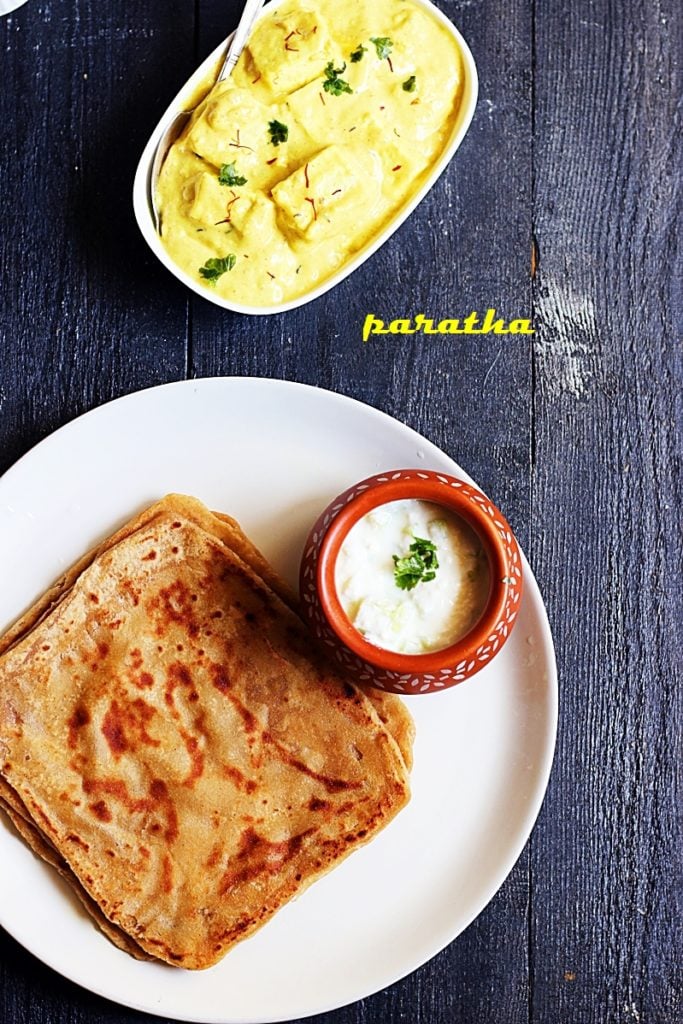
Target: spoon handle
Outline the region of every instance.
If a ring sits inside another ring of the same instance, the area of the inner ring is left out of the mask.
[[[224,62],[217,79],[219,83],[230,76],[248,40],[253,24],[263,5],[266,0],[247,0],[241,17],[228,48]]]

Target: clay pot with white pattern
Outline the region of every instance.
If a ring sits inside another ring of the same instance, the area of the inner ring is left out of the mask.
[[[346,676],[355,682],[404,695],[439,692],[460,683],[482,670],[500,651],[511,633],[519,611],[523,582],[522,562],[518,545],[504,516],[481,491],[464,481],[443,473],[419,469],[387,471],[359,482],[334,499],[316,520],[305,545],[300,570],[300,590],[302,610],[310,628]],[[489,593],[478,618],[470,630],[447,647],[425,653],[407,654],[378,647],[357,630],[345,613],[335,585],[336,558],[349,531],[366,514],[388,503],[412,498],[437,504],[467,523],[479,538],[489,569]]]

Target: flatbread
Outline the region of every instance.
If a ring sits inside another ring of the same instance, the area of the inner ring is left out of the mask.
[[[372,701],[331,669],[292,610],[274,592],[267,562],[254,572],[240,527],[177,494],[152,506],[75,566],[0,641],[0,762],[5,806],[33,849],[56,857],[110,925],[148,955],[192,969],[215,964],[233,944],[259,928],[284,903],[382,829],[410,798],[406,760]],[[394,712],[405,746],[408,729]]]
[[[7,803],[0,797],[0,807],[9,818],[18,834],[33,851],[47,863],[51,865],[70,887],[86,911],[112,943],[138,960],[148,961],[156,959],[143,951],[141,947],[124,932],[107,919],[98,906],[81,886],[66,862],[32,822],[29,816],[16,810],[14,801]]]
[[[212,513],[230,528],[231,534],[231,547],[274,592],[297,614],[301,615],[299,597],[285,581],[280,577],[253,543],[242,530],[238,522],[224,513]],[[388,692],[369,687],[362,692],[371,700],[381,719],[397,743],[408,771],[412,770],[415,729],[412,717],[400,697]]]

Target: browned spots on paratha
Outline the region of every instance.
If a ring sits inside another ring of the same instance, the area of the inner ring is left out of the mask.
[[[115,700],[112,700],[102,722],[101,731],[105,738],[114,757],[118,759],[125,752],[136,749],[139,743],[157,748],[161,743],[147,731],[147,727],[157,714],[157,710],[139,697],[124,705]]]
[[[83,791],[90,796],[105,795],[122,805],[130,814],[160,811],[165,819],[164,838],[171,843],[178,837],[178,820],[177,813],[166,783],[160,779],[152,779],[149,788],[149,797],[136,797],[132,796],[125,782],[117,778],[85,778],[82,783]],[[149,827],[151,832],[160,832],[161,828],[156,822]],[[91,804],[90,808],[100,820],[106,820],[94,809],[97,804]]]
[[[165,782],[160,779],[153,779],[150,785],[150,793],[153,799],[163,808],[167,821],[167,827],[163,837],[169,842],[173,842],[178,836],[178,819],[176,810],[168,789]]]
[[[222,859],[224,854],[224,848],[222,844],[216,843],[212,848],[210,853],[206,861],[206,868],[214,868]]]
[[[210,672],[213,684],[222,694],[227,694],[231,686],[228,674],[225,666],[218,664],[213,664],[210,668]]]
[[[103,799],[89,805],[89,808],[98,819],[103,822],[108,822],[112,821],[112,814],[108,806]]]
[[[257,720],[248,708],[232,694],[228,695],[232,705],[239,715],[242,721],[244,728],[247,733],[252,733],[256,731],[258,724]]]
[[[256,731],[258,726],[258,722],[255,716],[235,694],[232,689],[229,677],[227,671],[223,665],[214,663],[210,667],[210,672],[213,684],[217,690],[227,697],[233,707],[241,719],[245,730],[248,734]]]
[[[259,835],[253,828],[249,827],[243,832],[237,853],[231,860],[219,883],[218,891],[220,896],[225,896],[238,886],[249,882],[264,874],[271,875],[280,871],[287,862],[299,852],[304,839],[316,830],[310,829],[281,842],[272,842]]]
[[[329,802],[312,795],[307,805],[310,811],[315,812],[323,811],[328,809],[332,806]]]
[[[151,956],[143,951],[141,947],[128,935],[119,929],[107,919],[102,910],[83,888],[67,863],[54,846],[43,835],[31,820],[24,808],[20,813],[0,800],[0,806],[7,813],[15,828],[33,851],[45,861],[52,866],[70,887],[88,913],[113,943],[137,959],[152,960]],[[69,835],[67,841],[77,838]],[[107,849],[106,853],[113,855],[113,851]]]
[[[198,739],[183,729],[180,729],[180,734],[185,745],[190,762],[190,771],[187,776],[183,781],[183,785],[192,787],[201,776],[204,770],[204,756],[200,748]]]
[[[146,607],[156,625],[156,634],[161,637],[167,633],[171,624],[176,624],[185,630],[190,637],[195,637],[199,632],[199,626],[194,611],[194,605],[197,598],[182,580],[177,580],[168,586],[160,589],[157,595],[148,601]]]
[[[178,712],[175,703],[174,691],[179,687],[183,687],[190,690],[190,695],[194,690],[194,685],[191,671],[187,664],[177,661],[168,666],[164,694],[164,699],[174,717],[178,718]]]
[[[83,841],[81,837],[73,833],[69,833],[66,838],[68,842],[75,843],[79,845],[86,851],[90,850],[89,844]]]
[[[72,715],[67,722],[69,731],[68,740],[69,747],[73,749],[77,746],[79,734],[80,730],[90,723],[90,715],[87,709],[82,705],[77,705]]]
[[[145,942],[156,949],[160,958],[179,964],[185,959],[185,955],[176,953],[167,943],[162,940],[146,937]]]
[[[135,587],[129,579],[124,578],[120,583],[120,588],[122,592],[128,599],[134,607],[138,607],[140,599],[141,593],[140,588]]]
[[[227,764],[223,764],[223,772],[226,778],[230,779],[239,789],[249,794],[255,792],[258,784],[252,779],[248,779],[237,767]]]
[[[32,816],[40,819],[41,828],[48,831],[54,835],[57,833],[57,829],[51,820],[42,808],[36,804],[33,800],[27,800],[27,806]]]
[[[82,784],[83,791],[88,795],[95,795],[102,793],[111,796],[119,802],[125,805],[129,810],[144,809],[136,806],[134,801],[129,792],[126,784],[123,780],[110,778],[106,779],[94,779],[84,778]]]
[[[162,877],[162,888],[165,893],[169,893],[172,892],[173,886],[173,871],[171,859],[168,854],[165,854],[163,858]]]
[[[263,731],[263,741],[275,749],[279,757],[283,762],[312,779],[322,784],[329,793],[335,793],[351,789],[360,789],[363,784],[359,781],[354,781],[337,778],[315,771],[297,757],[282,744],[274,738],[270,732]]]
[[[154,685],[154,678],[151,672],[143,670],[144,660],[141,650],[136,647],[130,651],[129,657],[130,667],[126,672],[126,679],[139,689],[151,689]]]
[[[108,711],[103,720],[101,727],[101,731],[104,736],[111,751],[116,758],[129,749],[129,745],[126,738],[121,717],[121,712],[116,701],[112,701]]]

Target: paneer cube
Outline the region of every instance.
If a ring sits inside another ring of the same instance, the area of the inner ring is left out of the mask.
[[[276,20],[268,19],[256,28],[247,46],[256,72],[276,95],[283,96],[290,93],[318,77],[324,77],[325,66],[336,54],[324,21],[319,12],[312,8],[300,7],[286,10]]]
[[[183,142],[184,146],[218,168],[223,164],[239,160],[241,168],[259,165],[262,159],[256,155],[268,137],[269,111],[244,89],[227,87],[217,90],[191,125]]]
[[[188,214],[193,220],[205,226],[212,226],[226,217],[226,202],[232,197],[227,194],[227,190],[219,184],[216,175],[204,171],[195,175],[186,182],[183,188],[183,197],[189,203]]]
[[[382,174],[381,162],[374,152],[362,146],[333,145],[326,148],[273,188],[272,196],[280,212],[280,220],[286,230],[301,237],[317,240],[346,232],[351,238],[355,232],[355,226],[366,217],[380,198]]]

